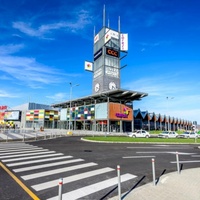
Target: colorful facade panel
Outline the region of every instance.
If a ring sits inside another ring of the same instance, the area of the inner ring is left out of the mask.
[[[49,121],[58,120],[59,118],[59,116],[58,111],[45,110],[41,109],[42,110],[30,110],[26,112],[26,121]]]
[[[132,121],[133,119],[133,110],[130,108],[122,104],[118,103],[109,103],[109,119],[112,120],[117,120]]]

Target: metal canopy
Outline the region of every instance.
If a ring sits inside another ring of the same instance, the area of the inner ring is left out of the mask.
[[[71,102],[71,106],[77,106],[94,104],[95,102],[98,103],[110,102],[126,104],[127,103],[132,103],[132,101],[139,100],[141,100],[141,98],[145,97],[149,94],[140,92],[127,90],[120,89],[116,89],[116,90],[109,91],[88,96],[76,99],[73,99],[68,101],[55,104],[50,105],[53,107],[65,108],[70,106],[70,102]]]

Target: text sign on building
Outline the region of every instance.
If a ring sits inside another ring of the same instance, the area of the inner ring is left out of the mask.
[[[98,40],[99,42],[99,34],[97,34],[94,38],[94,45]]]
[[[107,48],[106,49],[106,54],[111,56],[118,57],[119,57],[119,52],[113,49]]]
[[[117,78],[119,78],[119,69],[115,67],[112,67],[106,66],[105,71],[105,73],[109,76]]]
[[[85,61],[85,70],[89,71],[93,71],[93,63],[91,62]]]
[[[96,78],[102,75],[103,73],[102,68],[100,68],[95,71],[94,72],[94,78]]]
[[[128,34],[120,34],[120,50],[123,51],[128,51]]]
[[[94,61],[98,59],[102,54],[102,48],[98,50],[94,55]]]
[[[105,44],[106,43],[112,38],[114,38],[118,40],[119,38],[119,33],[115,31],[108,29],[106,29],[106,33],[104,37]]]
[[[0,106],[0,110],[6,110],[7,108],[7,106]]]

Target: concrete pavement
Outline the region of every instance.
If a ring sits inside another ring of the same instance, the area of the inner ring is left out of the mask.
[[[190,169],[182,170],[180,174],[176,172],[169,173],[164,175],[160,177],[158,184],[155,187],[152,182],[142,186],[136,188],[123,199],[128,200],[180,200],[200,200],[200,168],[194,168]],[[113,197],[115,198],[110,198],[110,200],[116,200],[120,199],[117,197]]]

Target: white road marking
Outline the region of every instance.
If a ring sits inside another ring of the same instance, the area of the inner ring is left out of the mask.
[[[63,153],[55,153],[55,151],[49,151],[51,152],[46,152],[46,154],[48,154],[47,153],[51,155],[45,155],[37,156],[24,157],[22,158],[11,159],[1,160],[4,162],[10,162],[22,160],[26,160],[39,158],[50,157],[56,156],[63,155]]]
[[[22,179],[27,180],[33,179],[37,178],[56,174],[64,172],[71,171],[78,169],[81,169],[85,167],[89,167],[97,165],[96,163],[90,162],[91,163],[82,164],[68,167],[56,169],[42,172],[32,174],[23,176],[21,176]]]
[[[99,169],[91,171],[89,171],[87,172],[74,175],[63,178],[63,184],[71,183],[71,182],[80,180],[82,179],[91,177],[105,173],[107,173],[111,171],[112,171],[116,170],[111,168],[107,167],[105,168]],[[58,185],[58,179],[57,179],[55,180],[54,180],[47,182],[31,186],[31,187],[37,191],[39,191],[50,188],[55,187]]]
[[[103,181],[87,186],[77,189],[67,193],[64,193],[62,196],[63,199],[66,199],[75,200],[99,191],[112,186],[117,185],[117,177]],[[124,182],[129,180],[132,179],[136,178],[136,176],[131,174],[123,174],[125,175],[121,175],[121,182]],[[58,198],[58,196],[53,197],[46,200],[57,200]]]
[[[142,154],[151,154],[149,153],[154,154],[163,154],[161,153],[170,154],[176,154],[177,152],[161,151],[154,151],[152,152],[137,152],[135,153]],[[178,152],[179,155],[193,155],[197,153],[192,153]]]
[[[44,150],[43,148],[36,147],[34,148],[22,148],[18,149],[20,148],[9,150],[8,149],[6,150],[0,151],[0,155],[8,155],[18,153],[18,154],[21,153],[34,151],[35,153],[35,151]]]
[[[128,156],[126,157],[121,157],[125,159],[134,158],[151,158],[156,156]]]
[[[19,152],[17,155],[13,155],[13,152],[12,155],[0,156],[0,159],[10,158],[21,157],[33,155],[38,155],[42,154],[49,153],[48,149],[44,149],[46,150],[37,150],[33,151]],[[18,158],[17,160],[19,160]]]
[[[68,158],[72,158],[72,156],[62,156],[58,157],[45,159],[33,160],[24,162],[20,162],[7,164],[7,166],[12,167],[13,166],[17,166],[30,164],[44,162],[48,161],[59,160]]]
[[[84,161],[84,159],[75,159],[71,160],[67,160],[53,163],[38,165],[34,166],[26,167],[21,168],[13,169],[14,172],[21,172],[33,170],[38,169],[50,167],[55,166],[67,164],[72,163]]]
[[[179,163],[199,163],[200,161],[200,160],[193,160],[189,161],[179,161]],[[169,163],[173,163],[173,164],[178,162],[176,161],[172,161]]]

